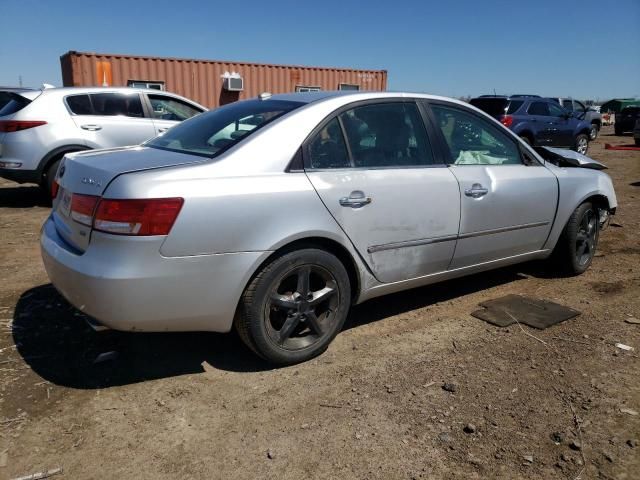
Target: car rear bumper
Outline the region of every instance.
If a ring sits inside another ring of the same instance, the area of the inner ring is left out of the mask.
[[[53,220],[49,218],[44,224],[41,234],[41,249],[44,266],[53,285],[74,306],[94,318],[101,324],[112,329],[131,331],[207,331],[226,332],[231,329],[238,300],[253,271],[272,252],[249,252],[177,257],[164,257],[158,252],[165,237],[125,237],[93,232],[90,246],[83,254],[71,249],[57,233]]]

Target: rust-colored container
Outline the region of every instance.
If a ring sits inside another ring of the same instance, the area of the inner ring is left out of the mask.
[[[284,93],[313,89],[328,90],[348,89],[371,90],[387,90],[387,70],[358,70],[352,69],[231,62],[90,53],[70,51],[60,57],[64,86],[146,86],[176,93],[211,108],[242,99],[254,97],[263,92]],[[224,76],[242,79],[242,91],[234,91],[240,82],[225,80]]]

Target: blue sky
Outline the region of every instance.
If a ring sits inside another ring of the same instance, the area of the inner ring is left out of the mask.
[[[80,1],[0,0],[2,40],[0,47],[0,85],[17,85],[20,74],[26,86],[38,86],[44,82],[61,85],[59,57],[68,50],[276,63],[380,69],[389,70],[389,89],[459,96],[492,93],[533,93],[590,99],[640,95],[640,0],[597,0],[467,1],[375,1],[357,2],[326,0],[319,2],[264,0],[235,2],[182,0],[143,2],[111,0],[96,2],[89,0]]]

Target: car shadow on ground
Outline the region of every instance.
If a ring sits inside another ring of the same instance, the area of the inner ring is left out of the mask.
[[[0,189],[0,208],[21,208],[44,207],[49,207],[51,202],[46,196],[46,195],[38,186],[3,186]]]
[[[22,294],[15,308],[13,324],[13,338],[19,353],[31,368],[44,379],[56,384],[79,389],[103,388],[141,382],[149,380],[205,372],[205,362],[218,370],[246,372],[266,371],[274,368],[256,356],[244,346],[235,333],[221,334],[200,332],[188,333],[133,333],[110,331],[96,332],[88,326],[83,315],[62,298],[51,284],[34,287]],[[515,267],[510,267],[385,296],[371,300],[353,308],[345,325],[345,330],[359,327],[395,315],[526,278],[526,274],[539,277],[545,269],[535,262]]]

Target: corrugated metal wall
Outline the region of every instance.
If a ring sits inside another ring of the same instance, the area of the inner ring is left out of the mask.
[[[105,84],[116,86],[126,86],[129,80],[164,82],[166,90],[179,94],[211,108],[234,101],[254,97],[262,92],[281,93],[294,92],[297,86],[319,87],[323,90],[337,90],[340,83],[359,85],[361,90],[387,90],[387,72],[383,70],[357,70],[333,68],[226,62],[133,56],[75,52],[71,51],[61,57],[62,76],[64,86],[99,86]],[[226,72],[237,72],[244,78],[244,92],[231,92],[224,90],[222,75]]]

